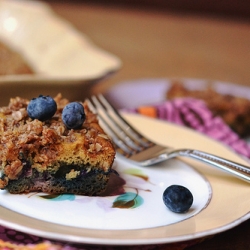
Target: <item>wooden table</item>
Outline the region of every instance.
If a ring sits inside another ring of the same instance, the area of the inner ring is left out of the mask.
[[[106,5],[90,5],[79,2],[77,3],[63,3],[55,2],[51,4],[55,11],[60,15],[71,22],[76,28],[90,37],[95,44],[121,58],[123,65],[122,69],[109,79],[98,85],[95,91],[106,91],[114,85],[124,80],[135,79],[139,78],[180,77],[213,79],[246,85],[250,85],[250,72],[249,68],[250,62],[250,21],[235,19],[194,15],[182,13],[172,13],[165,11],[144,10],[137,8],[132,8],[122,6],[122,8]]]
[[[72,23],[78,30],[86,34],[98,46],[118,56],[122,60],[123,65],[120,71],[93,87],[93,93],[105,92],[121,81],[145,78],[180,77],[199,78],[231,82],[250,86],[250,21],[230,18],[195,14],[172,12],[165,10],[159,11],[132,7],[96,4],[87,4],[83,2],[66,2],[49,1],[55,12]],[[229,249],[250,249],[250,220],[232,229],[217,235],[197,245],[189,247],[188,250]]]

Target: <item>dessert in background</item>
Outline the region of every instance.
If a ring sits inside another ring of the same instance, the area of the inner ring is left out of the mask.
[[[115,150],[111,141],[100,126],[96,116],[89,109],[86,102],[76,102],[70,103],[59,94],[54,98],[42,95],[29,101],[20,97],[12,98],[8,106],[0,108],[0,169],[1,173],[0,182],[0,188],[5,189],[12,193],[42,192],[55,194],[66,193],[70,193],[93,196],[98,195],[105,191],[110,176],[115,155]]]
[[[223,119],[226,124],[230,126],[232,130],[236,132],[240,137],[246,137],[250,135],[250,100],[242,98],[231,95],[224,95],[217,92],[211,87],[209,87],[204,90],[191,90],[185,87],[180,81],[177,81],[172,84],[171,88],[167,91],[166,96],[169,100],[176,98],[190,97],[203,100],[206,104],[208,108],[212,111],[214,115],[219,116]]]
[[[28,74],[34,74],[32,67],[26,61],[21,54],[16,51],[15,51],[5,44],[4,42],[0,41],[0,75],[9,75]]]

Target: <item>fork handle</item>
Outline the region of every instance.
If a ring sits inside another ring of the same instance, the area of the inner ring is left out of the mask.
[[[180,156],[189,157],[198,160],[205,163],[209,164],[218,168],[226,171],[245,181],[250,182],[250,168],[248,167],[220,157],[204,152],[196,150],[186,149],[182,149],[180,150],[176,150],[171,153],[167,156],[172,157]]]

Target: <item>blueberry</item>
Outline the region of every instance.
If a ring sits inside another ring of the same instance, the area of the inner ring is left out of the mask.
[[[39,119],[37,120],[44,121],[50,119],[55,113],[57,109],[57,105],[53,98],[49,96],[39,95],[37,98],[33,98],[29,103],[27,107],[27,111],[30,118],[35,119]]]
[[[62,119],[67,128],[72,129],[79,129],[82,125],[86,117],[85,115],[84,108],[81,103],[77,102],[71,102],[65,106],[62,112]]]
[[[167,188],[166,189],[163,194],[163,200],[165,205],[173,212],[178,213],[182,213],[187,212],[192,205],[193,203],[193,196],[189,189],[186,188],[186,187],[178,185],[172,185]]]

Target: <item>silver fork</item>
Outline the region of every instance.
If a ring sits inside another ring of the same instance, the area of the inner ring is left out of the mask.
[[[175,149],[168,147],[159,145],[151,141],[145,137],[129,124],[109,102],[105,99],[103,95],[97,95],[99,96],[94,96],[88,101],[88,105],[91,110],[98,115],[100,124],[108,135],[112,138],[117,151],[117,153],[142,166],[149,166],[178,156],[185,157],[190,157],[228,172],[245,181],[250,182],[250,167],[239,164],[223,158],[221,157],[197,150],[189,149]]]

